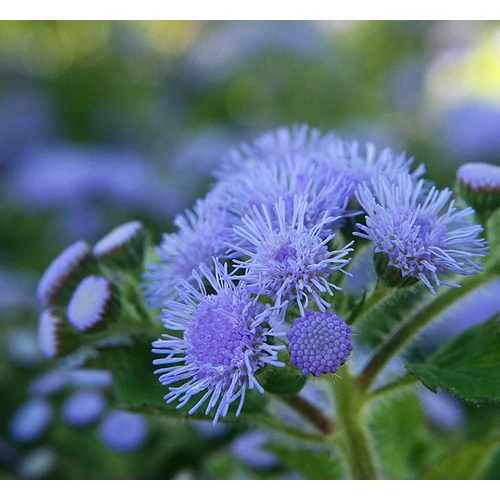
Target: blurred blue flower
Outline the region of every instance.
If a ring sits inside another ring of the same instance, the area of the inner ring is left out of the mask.
[[[418,392],[424,413],[429,421],[438,428],[449,431],[454,431],[459,429],[465,425],[466,421],[466,417],[465,410],[459,402],[450,395],[442,392],[435,393],[422,386]]]
[[[262,393],[263,389],[255,376],[256,372],[266,365],[285,366],[278,360],[277,351],[285,347],[267,344],[267,337],[277,334],[267,328],[266,321],[271,313],[270,309],[257,301],[244,282],[235,283],[228,274],[227,269],[215,260],[215,272],[202,265],[193,273],[196,283],[196,287],[183,280],[178,287],[179,297],[178,302],[170,301],[165,304],[163,319],[166,329],[184,331],[183,338],[165,334],[153,344],[153,352],[165,356],[154,361],[155,366],[165,366],[156,370],[162,385],[168,386],[169,391],[165,398],[167,404],[179,399],[178,409],[187,404],[193,396],[204,393],[190,410],[190,415],[198,410],[203,403],[208,400],[206,415],[215,407],[214,424],[221,417],[226,416],[230,404],[239,399],[240,403],[236,411],[237,417],[243,406],[246,390],[255,388]]]
[[[5,196],[15,204],[31,210],[64,209],[64,219],[72,238],[94,236],[99,232],[103,231],[107,214],[106,208],[113,204],[120,207],[124,211],[140,211],[162,217],[170,217],[186,205],[187,198],[181,191],[163,180],[152,164],[139,154],[129,150],[116,148],[83,147],[71,144],[57,144],[30,151],[18,159],[15,166],[6,178]]]
[[[487,245],[484,239],[478,237],[484,229],[479,225],[473,224],[471,207],[460,211],[451,200],[452,193],[448,188],[441,191],[432,186],[427,193],[424,188],[424,180],[415,183],[410,175],[399,176],[397,182],[391,182],[385,177],[380,178],[370,186],[366,183],[356,191],[357,199],[367,214],[365,224],[357,224],[358,230],[354,235],[371,240],[375,246],[375,252],[383,254],[387,259],[389,265],[399,270],[403,278],[412,277],[423,282],[431,292],[435,293],[433,282],[436,286],[445,285],[455,287],[460,285],[442,281],[440,275],[469,275],[478,273],[482,268],[474,259],[487,256]]]
[[[470,101],[449,110],[444,121],[444,139],[446,148],[452,156],[465,161],[481,161],[500,158],[500,143],[498,139],[500,135],[500,107],[486,102],[476,101]]]
[[[251,467],[262,470],[267,470],[271,469],[279,464],[277,457],[270,451],[266,449],[266,445],[271,441],[272,435],[264,431],[257,430],[245,433],[235,438],[231,444],[231,450],[235,457],[242,461],[245,464]]]
[[[65,401],[62,407],[62,417],[64,421],[76,427],[82,427],[90,424],[96,421],[103,413],[106,407],[106,399],[102,393],[94,390],[81,390],[69,396]]]
[[[57,457],[55,451],[51,448],[43,446],[44,447],[39,447],[32,450],[22,457],[17,467],[17,473],[20,478],[34,480],[46,478],[54,468],[57,461]]]
[[[176,286],[180,280],[186,280],[192,284],[195,280],[192,272],[202,263],[212,268],[213,262],[213,257],[223,257],[226,249],[226,241],[232,238],[231,219],[226,207],[222,204],[216,192],[210,192],[205,199],[198,200],[193,209],[178,215],[175,219],[175,224],[178,228],[177,232],[164,235],[161,244],[155,249],[160,262],[149,264],[148,269],[144,275],[144,292],[150,306],[155,307],[162,306],[166,300],[174,299],[177,294]]]
[[[422,344],[426,347],[436,347],[444,342],[474,326],[482,324],[496,315],[500,315],[500,302],[498,298],[500,295],[500,279],[496,279],[491,282],[478,288],[461,299],[448,308],[433,321],[428,324],[420,334]]]
[[[101,423],[99,429],[99,434],[101,439],[104,444],[114,451],[121,453],[127,453],[135,451],[143,446],[148,436],[148,426],[146,418],[144,416],[119,410],[113,410],[107,414]]]
[[[211,84],[225,81],[233,77],[247,65],[258,60],[263,54],[276,53],[293,57],[306,57],[316,60],[320,57],[332,57],[331,51],[321,33],[313,23],[302,21],[240,21],[226,21],[211,25],[211,30],[194,45],[187,57],[186,64],[192,80],[198,85],[203,84]]]
[[[9,426],[10,433],[13,439],[22,443],[31,443],[41,438],[48,428],[52,421],[53,417],[53,410],[51,404],[44,399],[35,397],[28,400],[19,407],[11,418]]]

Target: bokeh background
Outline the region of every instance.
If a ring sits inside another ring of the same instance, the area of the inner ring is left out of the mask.
[[[37,281],[49,262],[77,238],[94,242],[118,224],[134,219],[144,220],[158,242],[162,232],[173,230],[172,218],[205,194],[222,155],[240,143],[277,126],[307,123],[326,131],[333,129],[342,137],[410,153],[417,163],[426,163],[428,175],[441,187],[453,185],[456,169],[463,163],[480,160],[500,165],[500,23],[491,21],[218,21],[1,21],[0,26],[0,478],[262,478],[307,477],[307,473],[263,449],[267,436],[244,429],[184,425],[114,414],[108,373],[74,374],[64,381],[38,351],[36,333],[39,308],[35,296]],[[466,418],[452,404],[440,408],[451,433]],[[135,438],[125,443],[108,432],[112,419]],[[95,408],[87,423],[77,420],[78,397],[85,408]]]

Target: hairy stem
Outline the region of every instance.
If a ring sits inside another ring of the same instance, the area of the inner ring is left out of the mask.
[[[335,428],[334,422],[327,417],[323,412],[303,398],[297,395],[292,396],[288,395],[284,395],[279,397],[287,404],[308,421],[323,434],[328,435],[333,433]]]
[[[495,274],[484,272],[480,274],[463,281],[461,288],[448,288],[441,291],[433,301],[416,308],[413,314],[409,315],[405,321],[381,343],[358,377],[358,387],[364,391],[369,387],[390,359],[410,341],[424,326],[430,322],[456,301],[462,298],[472,291],[492,280],[496,278]]]
[[[384,284],[381,280],[378,280],[372,292],[363,299],[359,306],[355,308],[347,319],[347,323],[351,325],[361,319],[364,315],[366,313],[374,308],[382,302],[386,298],[391,296],[396,290],[396,288],[390,288]]]
[[[355,381],[348,372],[348,367],[344,366],[339,370],[340,378],[335,379],[333,385],[333,390],[338,421],[339,445],[344,452],[350,465],[351,473],[353,479],[377,479],[377,474],[368,433],[363,420],[363,411],[365,401],[363,395],[356,385]]]

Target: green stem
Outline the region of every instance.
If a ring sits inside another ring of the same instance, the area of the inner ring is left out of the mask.
[[[374,308],[385,299],[393,294],[398,289],[388,287],[380,280],[378,280],[372,292],[362,300],[360,304],[355,308],[347,319],[347,323],[351,325],[361,319],[366,313]]]
[[[368,395],[369,400],[372,400],[384,395],[414,384],[418,382],[419,379],[410,374],[405,375],[405,376],[375,390]]]
[[[350,374],[347,366],[343,366],[339,371],[340,378],[335,378],[333,385],[334,398],[337,414],[338,441],[347,458],[353,479],[377,479],[377,474],[367,431],[363,420],[364,398],[362,393],[358,388],[355,381]]]
[[[369,387],[390,359],[412,339],[425,325],[429,323],[452,304],[480,286],[496,278],[496,274],[483,272],[482,273],[463,281],[461,288],[449,288],[442,290],[432,302],[423,304],[410,314],[402,324],[380,344],[358,378],[358,387],[363,391]]]

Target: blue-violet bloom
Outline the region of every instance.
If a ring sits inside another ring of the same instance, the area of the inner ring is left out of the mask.
[[[266,365],[284,366],[278,359],[278,351],[285,346],[268,344],[268,337],[275,335],[266,322],[270,314],[270,308],[257,301],[257,297],[252,295],[246,283],[240,280],[236,285],[226,267],[214,259],[215,271],[202,264],[193,274],[196,287],[184,280],[178,287],[179,300],[167,302],[164,311],[164,322],[166,329],[184,331],[182,338],[166,334],[153,343],[153,352],[165,356],[154,360],[154,364],[162,367],[155,371],[161,383],[169,387],[169,392],[165,397],[166,402],[179,401],[177,408],[186,405],[193,396],[204,393],[188,413],[193,414],[208,399],[206,414],[216,407],[214,425],[220,417],[225,417],[232,402],[240,400],[236,415],[240,414],[247,389],[264,390],[254,374]],[[210,292],[205,284],[210,286]]]
[[[295,197],[290,223],[287,222],[287,212],[284,200],[280,199],[274,206],[274,218],[264,205],[260,211],[254,207],[254,214],[243,217],[241,226],[235,228],[235,233],[240,239],[239,244],[230,246],[249,258],[245,260],[235,260],[236,268],[246,271],[241,279],[249,284],[256,293],[269,296],[274,299],[278,317],[283,318],[289,305],[296,301],[302,317],[311,300],[315,302],[321,311],[325,311],[329,304],[321,294],[333,295],[333,290],[341,289],[331,281],[332,274],[338,270],[345,274],[349,274],[343,268],[351,261],[345,256],[353,250],[350,243],[339,250],[329,250],[328,245],[335,235],[331,230],[326,238],[322,236],[323,228],[332,223],[332,217],[324,215],[321,221],[310,229],[305,226],[305,220],[308,204],[302,197]]]
[[[451,190],[447,189],[440,191],[433,186],[426,192],[423,179],[415,183],[411,175],[403,175],[395,183],[382,176],[372,187],[365,184],[356,191],[357,199],[366,212],[366,224],[357,224],[358,230],[354,235],[371,240],[375,246],[375,251],[385,254],[389,265],[399,269],[403,278],[412,277],[421,281],[435,294],[435,286],[445,285],[455,287],[460,285],[442,281],[440,275],[470,275],[478,273],[483,268],[474,259],[487,256],[487,242],[479,236],[483,230],[482,226],[474,224],[471,217],[474,211],[471,207],[461,210],[455,206]]]

